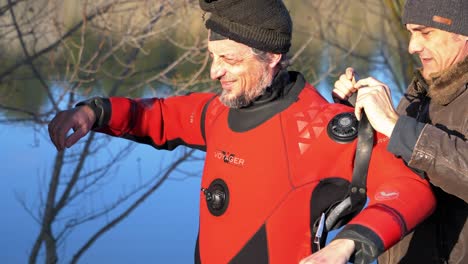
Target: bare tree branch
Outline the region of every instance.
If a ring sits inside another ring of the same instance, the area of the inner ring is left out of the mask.
[[[76,263],[82,255],[88,248],[92,246],[93,243],[107,231],[114,227],[126,217],[142,203],[155,191],[161,186],[161,185],[180,164],[193,154],[194,150],[188,150],[184,155],[174,162],[171,165],[161,178],[148,190],[136,201],[126,210],[121,214],[115,218],[93,235],[90,240],[88,240],[82,248],[78,250],[78,252],[74,255],[71,263]]]

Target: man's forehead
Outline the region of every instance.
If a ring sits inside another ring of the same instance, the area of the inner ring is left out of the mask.
[[[412,31],[420,31],[428,28],[432,28],[424,25],[414,24],[406,24],[406,26],[407,30]]]
[[[213,40],[209,39],[208,42],[208,49],[210,52],[222,55],[222,54],[226,55],[231,54],[235,55],[236,54],[245,53],[252,50],[252,49],[244,44],[228,39],[224,38],[226,39],[217,40]]]

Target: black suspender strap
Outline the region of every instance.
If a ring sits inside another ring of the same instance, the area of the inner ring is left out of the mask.
[[[368,120],[368,119],[364,111],[363,112],[358,127],[357,146],[355,154],[353,173],[350,187],[348,191],[348,197],[338,205],[334,207],[328,215],[325,226],[327,231],[330,230],[341,217],[350,213],[351,212],[360,210],[365,204],[367,199],[367,175],[374,142],[374,131]],[[356,101],[357,95],[355,92],[347,101],[337,100],[334,98],[335,101],[354,107]]]
[[[355,156],[352,181],[349,192],[351,199],[351,209],[353,209],[357,206],[359,208],[366,203],[367,186],[366,188],[368,170],[373,147],[374,141],[374,131],[365,113],[363,111],[358,127],[358,133],[357,146]]]

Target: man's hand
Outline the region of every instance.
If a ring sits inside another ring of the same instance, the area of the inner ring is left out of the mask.
[[[65,147],[69,148],[74,144],[81,138],[85,136],[91,129],[96,120],[95,114],[92,109],[88,106],[84,105],[68,110],[59,112],[51,121],[48,126],[49,135],[53,143],[59,152],[65,148]],[[67,137],[67,133],[71,130],[69,129],[74,129],[74,133],[73,133]]]
[[[299,264],[315,264],[319,263],[334,264],[346,264],[354,251],[355,245],[353,240],[345,239],[336,239],[322,249],[308,257],[301,260]]]
[[[334,97],[336,97],[342,100],[347,100],[351,95],[357,91],[357,90],[354,86],[356,83],[356,74],[353,68],[348,67],[345,71],[345,73],[341,75],[337,81],[335,82],[333,91],[332,92]]]
[[[346,99],[357,91],[357,98],[355,108],[356,117],[360,120],[362,111],[365,110],[365,111],[370,123],[375,130],[389,137],[391,136],[394,127],[399,117],[393,106],[389,87],[385,84],[371,77],[355,82],[355,71],[351,68],[347,68],[345,73],[340,76],[339,80],[335,82],[335,86],[333,90],[334,96],[342,99]]]

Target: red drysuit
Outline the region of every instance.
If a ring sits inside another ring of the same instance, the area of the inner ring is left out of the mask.
[[[103,125],[96,130],[112,135],[123,137],[151,145],[159,149],[172,149],[179,145],[185,145],[207,151],[201,187],[207,189],[215,183],[221,183],[225,198],[222,208],[208,208],[207,193],[201,192],[199,237],[197,242],[196,263],[210,264],[231,263],[297,263],[303,258],[311,254],[311,238],[312,215],[320,214],[325,200],[343,199],[352,176],[356,140],[348,143],[336,143],[327,133],[327,125],[333,117],[344,112],[354,112],[351,108],[338,104],[329,104],[298,72],[281,73],[287,77],[279,84],[283,90],[272,99],[241,109],[230,109],[220,103],[216,95],[208,93],[196,93],[164,99],[131,99],[115,97],[107,99],[99,99],[103,114],[99,119]],[[386,151],[388,138],[377,133],[368,173],[367,184],[368,206],[347,224],[338,236],[342,238],[350,238],[371,248],[374,254],[379,254],[394,244],[431,213],[436,204],[428,183],[405,166],[403,162]]]

